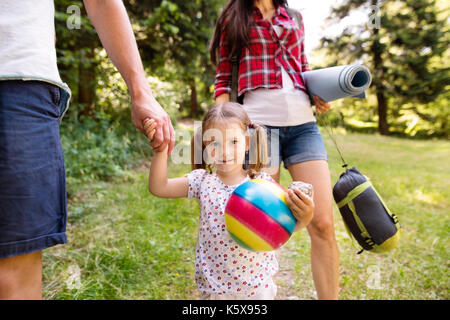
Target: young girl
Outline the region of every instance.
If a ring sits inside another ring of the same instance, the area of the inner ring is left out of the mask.
[[[304,50],[304,25],[293,18],[301,15],[288,8],[286,0],[230,0],[223,10],[217,22],[210,49],[212,62],[217,64],[214,98],[217,104],[229,101],[232,90],[232,62],[236,57],[238,62],[237,87],[237,94],[252,122],[266,126],[269,140],[276,139],[280,142],[278,150],[270,150],[272,155],[279,154],[270,165],[270,172],[275,181],[279,181],[281,160],[294,181],[303,181],[313,185],[316,206],[313,219],[307,229],[311,239],[311,260],[313,277],[319,299],[336,299],[338,295],[338,253],[334,230],[332,210],[332,192],[327,153],[312,109],[302,73],[309,70],[308,62]],[[327,112],[331,106],[315,95],[316,112],[320,113]]]
[[[183,197],[196,198],[200,209],[199,230],[195,256],[195,277],[198,288],[203,295],[203,299],[273,299],[277,293],[272,278],[279,268],[274,252],[253,252],[240,247],[230,236],[226,230],[224,212],[227,201],[236,187],[252,178],[272,179],[269,174],[262,171],[267,159],[266,141],[261,127],[252,125],[246,113],[238,103],[227,103],[215,106],[208,111],[203,120],[201,130],[195,134],[191,142],[191,155],[193,171],[180,178],[167,179],[167,151],[155,152],[151,165],[149,177],[149,192],[156,196],[167,198],[178,198]],[[287,203],[297,220],[296,231],[307,225],[312,218],[314,207],[313,200],[296,188],[295,192],[289,189],[286,195]],[[149,121],[144,125],[150,139],[154,131],[154,125]],[[253,126],[256,139],[250,138],[249,131]],[[257,142],[252,144],[253,139]]]

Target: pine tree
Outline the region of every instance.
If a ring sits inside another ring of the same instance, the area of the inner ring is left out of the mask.
[[[418,116],[427,121],[436,121],[436,116],[432,117],[420,111],[417,105],[429,104],[445,93],[446,86],[450,85],[449,67],[440,62],[445,61],[444,55],[448,55],[449,39],[445,18],[439,18],[439,10],[435,0],[407,0],[403,1],[389,0],[346,0],[332,10],[330,21],[335,23],[349,15],[354,10],[363,10],[368,12],[368,21],[365,25],[349,27],[344,30],[343,34],[333,38],[324,37],[321,44],[327,48],[329,54],[334,57],[335,63],[354,63],[360,61],[369,67],[373,74],[373,87],[376,93],[378,108],[378,129],[380,133],[385,135],[389,134],[388,107],[392,108],[392,113],[395,117],[403,107],[415,112]],[[445,122],[445,111],[437,116],[439,120]]]

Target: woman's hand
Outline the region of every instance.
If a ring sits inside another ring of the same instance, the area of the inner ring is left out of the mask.
[[[325,113],[329,111],[330,107],[330,104],[327,102],[323,100],[318,96],[315,96],[314,94],[313,99],[314,100],[316,107],[316,112],[319,114]]]
[[[314,203],[313,199],[309,197],[298,189],[296,187],[294,190],[288,189],[286,196],[286,201],[290,209],[297,221],[294,231],[297,231],[302,228],[309,224],[313,217],[314,207]]]

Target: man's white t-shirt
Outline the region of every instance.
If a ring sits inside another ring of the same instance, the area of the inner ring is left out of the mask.
[[[57,83],[61,83],[61,79],[58,71],[55,46],[54,5],[53,0],[0,0],[0,79],[9,79],[13,78],[24,79],[32,78],[48,80]]]
[[[254,90],[245,93],[243,106],[252,121],[258,124],[273,126],[293,126],[316,121],[314,116],[309,97],[304,91],[296,89],[289,75],[285,69],[281,66],[283,88],[279,89],[273,89],[261,88]],[[279,37],[282,31],[282,26],[273,26]]]

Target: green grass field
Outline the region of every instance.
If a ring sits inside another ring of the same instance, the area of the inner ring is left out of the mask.
[[[194,252],[196,241],[198,214],[197,201],[190,199],[165,200],[153,197],[147,192],[148,162],[119,179],[108,182],[93,182],[78,190],[70,190],[68,226],[68,244],[51,248],[44,252],[44,299],[198,299],[194,278]],[[347,235],[338,210],[334,206],[335,226],[340,255],[340,299],[449,299],[449,273],[450,258],[448,242],[450,227],[449,216],[450,200],[450,143],[446,141],[415,141],[375,135],[347,134],[340,132],[336,137],[350,166],[355,166],[371,180],[390,208],[399,217],[403,230],[399,245],[394,251],[384,254],[365,253],[357,255],[358,248]],[[279,290],[278,298],[315,299],[310,262],[310,241],[305,229],[293,236],[280,252],[280,275],[277,279]],[[335,183],[342,171],[338,155],[326,133],[322,130],[329,154],[332,182]],[[170,178],[189,172],[189,166],[170,166]],[[291,179],[287,171],[283,169],[280,183],[286,188]]]

